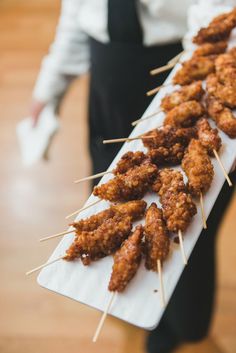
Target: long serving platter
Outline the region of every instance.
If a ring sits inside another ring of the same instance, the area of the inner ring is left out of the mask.
[[[107,289],[113,263],[113,257],[109,256],[85,267],[80,261],[69,262],[61,260],[43,269],[37,279],[39,285],[54,292],[65,296],[104,312],[109,301],[111,294]],[[150,330],[157,326],[162,316],[164,310],[161,304],[159,292],[160,288],[159,277],[157,273],[145,270],[143,260],[135,277],[129,284],[124,292],[116,295],[109,312],[113,316],[139,327]],[[168,302],[184,268],[179,246],[173,245],[169,256],[163,267],[163,278],[166,301]],[[210,190],[204,195],[204,204],[206,217],[208,217],[225,180],[224,176],[216,160],[212,159],[215,174]],[[202,230],[202,221],[199,201],[195,203],[199,211],[184,234],[184,247],[188,259]],[[228,173],[236,161],[236,141],[229,138],[224,133],[220,132],[222,140],[222,147],[220,151],[220,157]],[[164,112],[137,125],[129,137],[135,137],[161,125],[164,119]],[[114,168],[121,156],[128,151],[145,150],[141,140],[136,140],[125,143],[108,170]],[[162,88],[150,104],[143,117],[158,110],[162,97],[174,90],[173,86],[168,85]],[[62,256],[73,241],[74,236],[73,234],[64,236],[50,257],[49,261]],[[108,207],[110,203],[102,201],[80,213],[76,219],[86,218]],[[160,206],[158,197],[154,192],[143,197],[149,206],[154,201]],[[181,66],[177,64],[165,82],[169,83],[176,70]],[[98,199],[91,194],[85,205],[88,205]],[[114,176],[105,174],[100,183],[104,183]],[[183,57],[183,61],[188,58],[189,54]],[[181,169],[179,166],[174,169]],[[209,229],[212,224],[208,224]]]

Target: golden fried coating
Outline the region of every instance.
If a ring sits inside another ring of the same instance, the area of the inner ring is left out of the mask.
[[[160,260],[162,263],[167,258],[169,251],[170,244],[170,240],[168,236],[168,231],[163,218],[163,214],[161,209],[159,209],[155,203],[152,203],[146,212],[144,233],[145,233],[144,253],[145,255],[145,267],[149,270],[157,271],[157,260]]]
[[[163,215],[167,225],[168,230],[171,232],[177,233],[179,229],[183,232],[186,230],[190,223],[192,218],[197,212],[195,204],[194,204],[190,194],[186,192],[181,192],[177,194],[172,194],[168,191],[162,199]]]
[[[178,143],[186,147],[191,139],[191,138],[195,136],[196,132],[195,128],[192,127],[188,128],[177,128],[170,125],[166,125],[162,127],[161,128],[152,130],[146,133],[144,136],[150,136],[148,135],[155,136],[149,139],[144,139],[143,142],[144,146],[148,148],[149,150],[156,149],[163,147],[168,148],[173,146],[177,143]]]
[[[193,56],[206,56],[218,54],[224,53],[226,51],[228,43],[226,42],[228,41],[218,41],[220,42],[212,43],[205,43],[200,46],[194,51]]]
[[[199,101],[203,95],[204,91],[202,87],[202,83],[201,81],[198,81],[194,82],[189,85],[184,86],[180,89],[171,93],[163,98],[161,102],[161,107],[163,111],[167,112],[184,102],[192,100],[195,100]]]
[[[87,266],[90,262],[111,254],[118,249],[124,240],[126,239],[130,232],[132,227],[131,218],[128,216],[124,216],[116,215],[112,218],[108,219],[100,226],[95,230],[91,232],[85,231],[80,232],[79,236],[75,240],[66,252],[67,254],[65,260],[71,261],[77,258],[81,258],[82,262]]]
[[[125,174],[118,174],[115,178],[110,180],[106,183],[95,187],[93,191],[94,195],[106,200],[113,202],[121,202],[133,200],[137,199],[141,199],[150,187],[157,174],[157,167],[153,164],[142,164],[144,165],[137,166],[133,168],[128,170]]]
[[[192,195],[196,196],[200,196],[200,194],[206,192],[210,187],[213,179],[214,173],[213,166],[205,148],[203,146],[199,140],[192,139],[186,151],[183,159],[181,164],[184,171],[188,178],[188,187]]]
[[[85,219],[82,219],[78,221],[76,221],[70,224],[70,226],[73,226],[76,230],[77,232],[84,231],[89,231],[87,232],[93,231],[96,229],[103,223],[108,219],[114,217],[115,213],[113,207],[111,207],[107,209],[89,217]]]
[[[202,105],[198,102],[193,100],[194,101],[189,101],[185,102],[174,108],[166,114],[165,120],[164,121],[164,125],[170,125],[174,127],[188,127],[194,124],[198,118],[199,119],[204,113],[204,109]]]
[[[216,18],[211,21],[207,28],[201,28],[198,33],[193,39],[193,43],[200,44],[202,44],[208,42],[216,42],[224,40],[224,41],[228,39],[230,35],[232,30],[235,26],[236,25],[236,21],[235,10],[231,11],[231,12],[217,16]]]
[[[219,82],[227,86],[232,86],[235,90],[236,88],[236,60],[234,56],[228,53],[220,55],[219,55],[215,61],[216,72],[216,76],[217,76]]]
[[[236,138],[236,119],[233,114],[231,110],[223,105],[221,102],[213,97],[208,97],[207,104],[208,113],[211,118],[215,121],[219,129],[223,131],[225,133],[231,138]]]
[[[183,175],[178,171],[170,169],[164,169],[159,172],[159,176],[156,181],[153,185],[153,190],[159,193],[161,205],[163,209],[163,216],[169,231],[176,233],[178,230],[185,231],[190,223],[192,218],[197,212],[196,207],[190,195],[187,190],[183,179]]]
[[[205,147],[210,155],[214,156],[213,150],[219,151],[218,150],[220,149],[221,145],[221,139],[220,137],[217,129],[213,129],[206,118],[199,119],[196,125],[198,138],[203,146],[204,147]]]
[[[136,273],[140,264],[142,255],[142,249],[141,245],[143,233],[143,229],[141,225],[140,225],[135,228],[135,230],[124,242],[119,250],[115,254],[114,258],[114,262],[111,276],[108,288],[111,291],[123,292],[128,284]]]
[[[217,99],[223,104],[230,108],[235,108],[236,106],[236,91],[235,87],[227,85],[227,86],[219,82],[217,76],[214,74],[212,74],[207,77],[206,84],[207,91],[209,95],[212,95]]]
[[[128,216],[130,216],[132,221],[136,221],[142,218],[145,212],[147,205],[147,203],[143,200],[133,200],[135,201],[130,201],[126,203],[122,204],[119,204],[111,206],[112,209],[117,213],[121,215]]]
[[[205,57],[201,56],[202,57],[193,57],[189,60],[183,63],[182,67],[177,71],[173,79],[173,83],[176,84],[183,85],[187,85],[197,80],[202,80],[206,78],[209,74],[214,72],[215,70],[214,59],[215,61],[215,56],[209,56]]]
[[[82,219],[74,222],[70,225],[74,227],[78,232],[83,231],[93,231],[99,227],[103,223],[108,219],[113,217],[117,214],[126,216],[130,216],[132,221],[135,221],[141,218],[144,214],[147,205],[144,200],[137,200],[131,201],[123,204],[113,205],[109,208],[94,215],[93,215],[86,219]]]
[[[129,169],[133,168],[133,167],[141,165],[142,163],[149,162],[148,158],[143,152],[139,151],[133,152],[129,151],[123,155],[117,164],[116,168],[113,170],[113,174],[117,175],[118,174],[122,174],[126,173]]]
[[[171,169],[167,168],[164,168],[158,172],[158,176],[153,184],[152,188],[154,192],[158,193],[161,198],[165,194],[169,191],[172,193],[178,193],[184,191],[186,191],[186,187],[184,182],[182,173],[176,170]]]
[[[164,146],[149,150],[147,154],[150,158],[152,162],[158,166],[171,165],[176,165],[180,163],[183,157],[186,147],[186,146],[180,143],[175,143],[173,146],[167,147]]]

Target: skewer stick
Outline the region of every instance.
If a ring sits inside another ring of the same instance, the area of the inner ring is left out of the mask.
[[[152,135],[148,136],[143,136],[142,135],[132,138],[123,138],[113,139],[107,140],[103,140],[103,144],[115,143],[124,142],[129,142],[134,140],[145,139],[154,138],[156,137]]]
[[[87,209],[102,201],[100,198],[99,200],[97,200],[89,205],[86,206],[80,209],[79,209],[72,213],[66,216],[65,219],[67,219]]]
[[[27,272],[26,273],[27,276],[39,270],[52,264],[64,258],[66,256],[64,255],[62,256],[61,256],[55,259],[45,263]]]
[[[170,60],[169,59],[168,64],[175,63],[175,64],[179,61],[181,57],[185,52],[185,50],[184,50],[178,54]]]
[[[161,89],[165,87],[167,87],[173,85],[173,84],[171,81],[170,83],[161,85],[147,92],[146,95],[149,96],[153,95],[159,91]]]
[[[96,174],[86,177],[79,179],[74,181],[75,184],[76,182],[76,184],[84,181],[91,180],[104,176],[104,175],[112,173],[112,171],[106,171],[104,172],[103,172]]]
[[[207,226],[205,212],[204,207],[203,196],[201,192],[200,195],[200,203],[201,211],[203,226],[204,229],[207,229]]]
[[[95,343],[97,340],[103,326],[106,318],[107,316],[114,299],[116,292],[113,292],[111,296],[107,306],[100,320],[94,335],[92,341]]]
[[[42,242],[50,239],[59,237],[67,234],[71,234],[71,233],[75,232],[75,229],[71,229],[73,230],[70,230],[59,233],[49,236],[43,237],[39,239],[39,242]]]
[[[163,282],[162,271],[162,267],[161,262],[158,258],[157,262],[158,274],[159,274],[160,282],[160,291],[161,301],[162,307],[165,307],[166,303],[165,301],[164,288]]]
[[[181,253],[182,253],[183,262],[186,266],[187,264],[187,260],[185,252],[183,243],[183,239],[181,230],[179,230],[178,233],[179,240],[180,244]]]
[[[175,62],[171,62],[173,63],[169,63],[165,65],[152,70],[150,72],[151,75],[156,75],[163,72],[167,71],[171,69],[175,66]]]
[[[147,117],[141,118],[132,122],[132,126],[134,126],[142,122],[143,121],[144,121],[151,118],[156,115],[160,113],[161,112],[163,111],[161,110],[159,110],[151,114],[146,116]]]
[[[232,185],[232,183],[228,175],[222,162],[216,150],[214,149],[213,148],[213,152],[221,168],[226,180],[227,180],[229,186],[231,187]]]

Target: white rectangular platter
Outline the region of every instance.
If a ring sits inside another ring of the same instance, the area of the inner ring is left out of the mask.
[[[114,259],[110,256],[84,267],[80,261],[68,262],[61,260],[43,269],[38,276],[38,281],[39,285],[50,290],[90,306],[99,310],[104,311],[111,295],[107,288]],[[110,314],[131,324],[150,330],[157,326],[163,313],[159,296],[159,279],[157,273],[146,270],[142,262],[137,274],[127,287],[123,293],[117,294],[110,309]],[[173,292],[184,267],[180,251],[176,246],[163,266],[163,277],[165,290],[166,300],[169,300]],[[214,166],[215,175],[211,188],[205,195],[204,200],[206,216],[208,216],[222,187],[225,180],[221,170],[215,159],[211,159]],[[198,211],[191,224],[184,235],[184,245],[187,257],[189,257],[202,230],[202,222],[199,202],[197,203]],[[223,143],[220,155],[227,172],[231,170],[236,158],[236,140],[229,139],[224,133],[220,133]],[[133,131],[131,136],[136,136],[161,125],[165,115],[162,113],[155,117],[140,123]],[[109,169],[113,168],[124,153],[128,151],[145,150],[140,139],[129,143],[125,143],[111,165]],[[52,260],[64,254],[67,249],[73,240],[73,235],[66,235],[60,242],[54,251],[49,260]],[[169,86],[162,89],[155,97],[145,113],[144,116],[158,110],[161,99],[166,93],[173,91],[173,87]],[[80,213],[78,219],[84,218],[96,213],[108,207],[109,203],[102,201],[96,205]],[[143,197],[149,206],[151,202],[158,202],[158,196],[153,193]],[[91,196],[85,204],[89,204],[96,200],[95,196]],[[102,178],[101,183],[105,182],[113,176],[107,175]],[[179,66],[178,64],[168,78],[166,82],[170,81],[172,76]]]

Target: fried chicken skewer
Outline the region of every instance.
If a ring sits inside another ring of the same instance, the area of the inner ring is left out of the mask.
[[[144,195],[149,189],[151,185],[157,174],[157,168],[154,164],[150,163],[145,163],[130,169],[124,174],[119,174],[114,178],[110,180],[106,183],[95,187],[93,191],[94,196],[97,196],[102,199],[112,202],[121,202],[134,200],[141,199]]]
[[[98,338],[110,308],[115,296],[115,293],[123,292],[128,284],[135,275],[137,271],[141,261],[142,253],[142,249],[141,245],[143,233],[143,229],[141,225],[138,225],[135,229],[123,243],[120,249],[115,253],[114,258],[114,262],[108,288],[112,293],[106,309],[105,310],[100,320],[93,338],[93,342],[96,342]]]
[[[183,246],[182,232],[186,230],[190,223],[192,218],[197,212],[196,207],[184,183],[183,176],[180,172],[175,170],[169,169],[163,169],[158,173],[158,177],[153,185],[153,191],[157,192],[160,197],[160,201],[162,205],[163,213],[163,217],[166,223],[167,228],[170,232],[177,233],[179,238],[183,260],[185,265],[187,261]]]
[[[147,92],[147,96],[151,96],[158,92],[161,88],[166,87],[169,85],[179,85],[181,86],[188,85],[195,81],[204,79],[211,73],[215,73],[215,65],[214,63],[215,59],[215,55],[210,56],[195,56],[188,60],[183,63],[181,68],[178,70],[170,83],[159,86]]]
[[[209,96],[207,100],[207,108],[209,116],[214,120],[218,128],[228,135],[231,138],[236,138],[236,119],[233,114],[231,110],[223,105],[220,101],[212,96]]]
[[[204,91],[202,87],[202,83],[201,81],[197,81],[190,84],[191,85],[186,85],[179,89],[167,95],[162,99],[161,104],[161,109],[141,119],[135,120],[137,121],[132,122],[133,127],[134,126],[141,122],[146,120],[154,116],[162,111],[167,112],[176,107],[182,103],[192,100],[194,100],[199,101],[202,97],[204,93]]]
[[[41,238],[40,241],[43,241],[62,236],[62,235],[74,233],[77,237],[81,231],[86,231],[91,232],[98,228],[106,220],[113,217],[118,214],[131,217],[131,222],[136,221],[141,218],[144,214],[146,207],[146,202],[143,200],[136,200],[134,201],[130,201],[124,204],[112,205],[107,209],[103,210],[96,214],[91,216],[86,219],[82,219],[74,222],[69,225],[74,228],[70,230],[49,236]]]
[[[228,40],[232,30],[236,25],[236,11],[234,8],[232,11],[228,13],[222,14],[214,18],[206,28],[201,28],[193,39],[193,43],[199,44],[210,43],[216,43],[223,40],[224,41]]]
[[[205,229],[206,227],[206,221],[205,214],[202,201],[203,197],[202,195],[210,188],[213,179],[214,173],[213,166],[209,157],[207,151],[203,146],[199,140],[192,139],[185,153],[181,166],[188,178],[188,187],[191,194],[196,197],[200,197],[202,211],[203,223]]]
[[[65,260],[72,261],[77,258],[80,258],[84,265],[89,265],[91,261],[95,261],[105,256],[109,255],[113,253],[119,248],[122,243],[128,236],[130,232],[132,227],[131,218],[128,216],[115,215],[115,216],[104,221],[98,228],[91,232],[85,231],[81,231],[69,248],[66,252]]]
[[[146,212],[144,233],[145,235],[144,251],[145,257],[145,265],[148,270],[157,271],[160,277],[160,285],[161,301],[163,308],[166,302],[165,300],[164,289],[162,278],[162,264],[167,257],[169,252],[170,242],[168,235],[168,231],[163,218],[162,210],[157,208],[156,204],[153,202]]]
[[[204,56],[202,57],[209,56],[223,53],[226,51],[227,45],[227,41],[222,40],[215,43],[204,43],[197,48],[193,53],[192,57],[197,57]],[[156,75],[163,72],[167,71],[174,67],[179,60],[177,61],[169,62],[165,65],[154,69],[150,71],[151,76],[152,75]]]
[[[148,158],[144,153],[140,151],[134,152],[129,151],[124,154],[118,162],[116,166],[113,170],[109,171],[102,172],[91,176],[76,180],[75,183],[79,183],[88,180],[96,179],[97,178],[107,174],[115,174],[113,175],[123,174],[135,166],[141,165],[142,163],[146,162]]]
[[[203,146],[207,149],[208,154],[211,156],[215,156],[224,175],[230,187],[231,185],[232,187],[232,183],[227,173],[226,172],[225,168],[219,157],[218,152],[220,150],[221,146],[221,139],[218,133],[218,130],[211,127],[207,119],[203,118],[198,121],[196,125],[198,138]]]
[[[182,103],[178,105],[172,109],[168,111],[164,120],[164,126],[166,125],[170,125],[177,128],[184,127],[188,127],[194,125],[195,122],[203,115],[205,111],[203,107],[198,101],[194,100],[190,100]],[[142,135],[141,139],[144,143],[144,140],[149,140],[155,137],[156,136],[151,135],[152,131],[150,132]],[[112,142],[120,142],[120,139],[114,139],[116,140],[112,140]],[[128,140],[129,138],[125,139]]]
[[[151,162],[158,165],[158,166],[166,164],[178,164],[182,159],[185,149],[189,142],[196,134],[196,130],[194,127],[186,128],[177,128],[165,125],[159,129],[151,130],[142,136],[145,137],[142,141],[144,145],[150,151],[146,154],[140,151],[133,152],[129,151],[123,155],[117,164],[116,168],[112,170],[97,174],[84,178],[76,180],[76,184],[77,183],[87,180],[91,180],[106,174],[112,174],[116,175],[123,174],[135,166],[138,166],[151,160]]]

